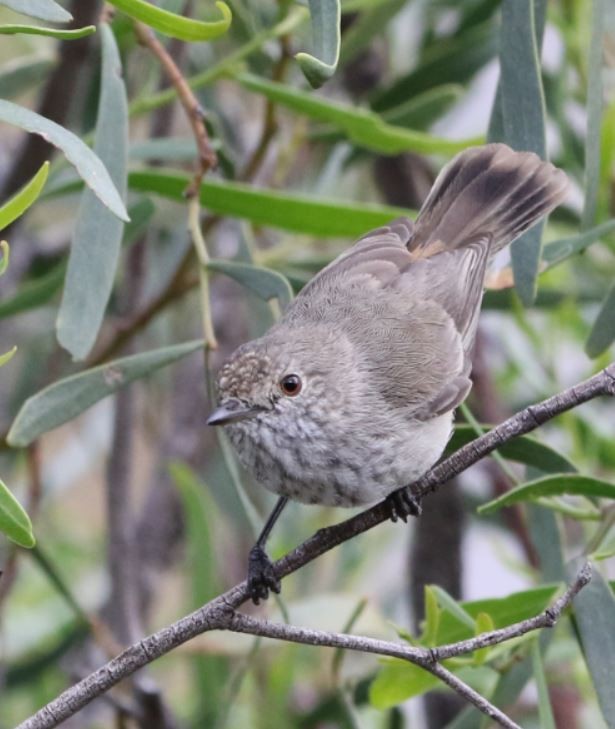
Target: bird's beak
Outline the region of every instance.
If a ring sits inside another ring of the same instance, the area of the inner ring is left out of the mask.
[[[263,410],[261,407],[247,405],[237,400],[229,400],[220,405],[212,412],[207,421],[207,425],[217,426],[224,425],[252,417]]]

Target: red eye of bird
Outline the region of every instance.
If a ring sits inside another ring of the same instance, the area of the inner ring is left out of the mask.
[[[299,376],[294,374],[290,374],[284,376],[279,383],[280,388],[283,393],[288,396],[294,396],[298,395],[302,387],[302,382]]]

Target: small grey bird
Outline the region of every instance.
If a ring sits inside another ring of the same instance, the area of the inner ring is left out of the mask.
[[[280,589],[264,549],[265,540],[287,500],[347,507],[369,504],[387,497],[393,519],[419,513],[418,505],[406,487],[438,461],[451,435],[454,409],[465,399],[471,387],[471,359],[488,262],[492,256],[524,232],[561,202],[569,185],[565,174],[533,153],[515,151],[502,144],[491,144],[463,151],[441,171],[415,223],[404,217],[367,234],[320,272],[302,290],[280,320],[264,336],[239,347],[219,372],[217,383],[219,405],[207,422],[212,425],[223,425],[243,465],[280,498],[249,558],[248,582],[254,602]]]

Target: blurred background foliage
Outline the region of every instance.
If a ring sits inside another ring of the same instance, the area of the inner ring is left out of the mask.
[[[615,7],[606,0],[355,0],[304,4],[269,0],[229,0],[228,7],[202,1],[167,0],[156,3],[172,16],[158,16],[141,0],[118,0],[116,14],[97,0],[0,0],[0,225],[12,254],[0,283],[0,352],[17,351],[0,371],[0,475],[30,515],[37,544],[32,550],[31,522],[7,490],[0,491],[0,540],[1,727],[13,726],[125,645],[186,613],[245,577],[247,552],[273,499],[240,470],[222,435],[206,429],[210,375],[237,344],[264,331],[303,283],[362,232],[419,208],[439,169],[456,151],[489,138],[545,153],[568,173],[573,186],[568,202],[552,215],[543,233],[534,230],[490,276],[476,352],[473,391],[452,444],[461,444],[476,432],[465,420],[490,424],[593,373],[612,359],[615,327]],[[595,400],[519,441],[426,500],[423,516],[408,527],[386,525],[343,545],[284,581],[283,602],[268,601],[266,614],[298,624],[439,644],[536,614],[545,607],[576,558],[585,553],[597,560],[597,577],[577,601],[574,617],[538,640],[532,635],[450,665],[525,727],[615,727],[615,602],[609,582],[615,550],[615,420],[613,403]],[[485,727],[479,716],[414,666],[318,648],[270,643],[230,634],[209,634],[165,657],[64,724],[73,727],[460,728]],[[196,92],[219,163],[201,186],[202,224],[210,260],[194,254],[184,191],[193,174],[196,146],[186,117],[157,60],[136,42],[131,15],[151,25]],[[269,548],[278,557],[318,528],[348,515],[340,510],[292,505],[276,529]],[[219,348],[202,356],[203,319],[212,321]],[[476,509],[514,488],[511,506]]]

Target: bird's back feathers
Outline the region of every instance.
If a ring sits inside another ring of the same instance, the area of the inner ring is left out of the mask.
[[[417,417],[430,417],[454,409],[465,397],[470,385],[471,357],[484,286],[485,271],[492,255],[523,233],[563,199],[568,185],[565,174],[533,153],[515,151],[502,144],[491,144],[463,151],[441,171],[415,222],[403,217],[365,235],[309,282],[283,319],[293,326],[299,321],[329,321],[370,354],[373,370],[386,376],[375,379],[387,403],[415,403]],[[423,383],[433,394],[426,399],[419,384]],[[407,377],[409,364],[415,375]]]

